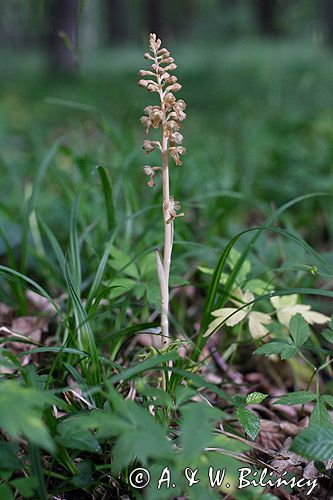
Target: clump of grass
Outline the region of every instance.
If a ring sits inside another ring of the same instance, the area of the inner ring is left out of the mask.
[[[141,122],[146,128],[147,135],[151,128],[161,130],[161,140],[145,140],[143,145],[146,155],[157,149],[161,154],[162,166],[145,165],[143,169],[145,174],[149,177],[148,186],[153,188],[157,172],[162,174],[163,197],[162,206],[164,226],[164,242],[163,257],[156,249],[157,268],[160,287],[162,312],[161,317],[161,329],[164,345],[168,344],[170,340],[169,327],[169,281],[174,233],[174,222],[176,218],[185,214],[177,212],[181,209],[179,201],[175,201],[174,196],[170,194],[170,181],[169,160],[171,156],[177,166],[183,165],[179,157],[187,151],[182,145],[183,137],[179,131],[181,127],[181,123],[186,117],[185,111],[186,105],[182,99],[177,100],[174,94],[183,87],[177,82],[177,77],[171,74],[177,67],[167,48],[161,48],[161,40],[157,38],[156,34],[150,34],[149,39],[150,52],[145,53],[144,57],[151,62],[151,70],[140,70],[139,75],[144,78],[139,80],[139,85],[150,92],[159,94],[159,104],[145,107]]]

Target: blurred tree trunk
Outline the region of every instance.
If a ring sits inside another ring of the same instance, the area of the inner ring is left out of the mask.
[[[149,32],[155,32],[159,37],[163,37],[165,32],[165,28],[163,10],[163,0],[147,0],[147,16],[148,28]]]
[[[197,13],[197,3],[193,0],[182,0],[181,2],[178,0],[179,3],[175,6],[169,14],[168,19],[168,28],[171,27],[174,34],[181,38],[185,38],[191,35],[193,28],[194,21],[196,17]],[[169,5],[172,3],[170,1]]]
[[[107,13],[108,33],[109,40],[114,43],[118,44],[122,42],[128,38],[128,6],[126,0],[106,0]]]
[[[256,14],[258,26],[260,33],[264,35],[275,36],[279,34],[279,30],[276,23],[277,0],[256,0]]]
[[[72,72],[76,69],[77,59],[76,51],[77,49],[77,26],[78,0],[51,0],[50,5],[51,30],[50,43],[50,48],[52,68],[53,68],[61,72]]]
[[[332,47],[333,45],[333,0],[325,0],[324,5],[324,11],[325,21],[327,25],[328,33],[328,42]]]

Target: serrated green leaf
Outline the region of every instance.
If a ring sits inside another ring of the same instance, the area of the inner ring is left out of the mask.
[[[111,257],[109,262],[111,267],[117,271],[122,271],[120,272],[132,278],[139,279],[139,274],[138,269],[135,263],[130,261],[133,260],[126,253],[119,249],[113,246],[110,252],[110,257]]]
[[[31,442],[51,452],[55,452],[55,447],[48,430],[43,422],[41,417],[43,408],[46,403],[51,404],[52,398],[49,399],[47,394],[30,387],[23,387],[14,381],[8,380],[0,383],[0,428],[4,429],[14,440],[22,435]]]
[[[311,414],[310,419],[310,425],[322,426],[326,426],[331,424],[330,416],[328,411],[322,398],[319,398]]]
[[[294,315],[290,321],[289,327],[291,335],[295,344],[298,349],[304,344],[310,335],[311,331],[308,325],[301,314],[297,313],[298,314]]]
[[[314,426],[309,427],[297,435],[292,444],[291,449],[294,453],[313,460],[325,461],[333,458],[333,426],[323,427],[319,427],[312,425]]]
[[[288,404],[286,405],[304,404],[313,401],[317,398],[316,394],[312,393],[308,391],[297,391],[283,396],[273,403],[274,404]]]
[[[289,359],[294,356],[298,352],[298,348],[296,346],[294,347],[290,346],[286,346],[282,351],[280,355],[281,359],[281,360],[285,360]]]
[[[149,459],[158,459],[164,462],[169,461],[172,457],[171,445],[166,436],[166,429],[153,418],[148,411],[130,401],[124,402],[125,415],[118,414],[119,419],[124,419],[127,424],[127,429],[119,435],[112,449],[113,463],[113,470],[118,471],[137,460],[146,465]],[[128,423],[128,415],[130,415],[130,420]],[[110,427],[112,430],[112,422],[110,422]]]
[[[155,253],[151,252],[142,257],[140,260],[139,267],[140,275],[145,278],[153,276],[155,277],[156,273],[156,258]]]
[[[243,407],[239,407],[236,411],[237,417],[241,425],[248,436],[253,440],[255,440],[259,433],[260,429],[260,421],[257,415],[251,411]]]
[[[246,398],[246,404],[259,404],[267,398],[268,396],[269,395],[258,392],[252,392],[254,393],[250,393]]]
[[[60,434],[56,436],[56,442],[65,447],[93,453],[101,454],[102,450],[96,438],[87,430],[80,427],[79,423],[77,418],[68,418],[58,424],[57,428],[57,432]]]
[[[192,462],[197,460],[203,451],[205,446],[208,446],[212,437],[213,421],[220,418],[220,412],[217,408],[213,408],[205,404],[193,402],[181,407],[182,418],[181,429],[182,459],[184,464],[191,464]]]
[[[164,407],[172,407],[172,401],[170,396],[167,392],[157,388],[150,387],[143,382],[139,380],[136,384],[136,388],[138,392],[151,399],[151,403],[155,405],[160,405]]]
[[[109,294],[110,299],[114,299],[119,297],[124,294],[127,293],[132,290],[136,287],[137,283],[136,281],[130,278],[116,278],[109,283],[112,287],[113,287],[110,292],[110,296]]]
[[[135,298],[138,300],[142,299],[146,291],[146,287],[145,284],[141,283],[137,283],[133,289]]]
[[[333,407],[333,396],[329,395],[323,395],[322,398],[332,409]]]
[[[263,354],[267,356],[275,354],[279,354],[282,360],[289,359],[297,353],[297,349],[290,339],[285,340],[287,341],[274,341],[264,345],[259,348],[253,353],[259,355],[264,355]]]
[[[185,286],[189,284],[189,281],[182,277],[182,276],[171,274],[170,277],[169,281],[170,287],[176,287]]]
[[[181,385],[180,385],[176,387],[175,392],[175,405],[177,409],[181,406],[187,402],[194,396],[198,393],[196,391],[189,387]]]
[[[146,284],[146,289],[147,299],[149,303],[158,306],[160,305],[160,288],[158,284],[157,280],[153,281],[148,281]]]
[[[267,355],[265,356],[276,354],[281,354],[288,345],[286,342],[282,342],[274,341],[266,344],[260,347],[254,351],[254,354],[261,355]]]

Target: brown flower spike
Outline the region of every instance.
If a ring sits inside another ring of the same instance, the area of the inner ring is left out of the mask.
[[[157,38],[156,34],[149,34],[149,52],[145,53],[144,57],[151,62],[151,70],[139,70],[139,85],[152,93],[156,92],[159,96],[159,104],[145,107],[144,114],[140,120],[144,126],[147,134],[152,129],[161,129],[161,141],[151,140],[145,140],[143,146],[146,155],[157,149],[161,152],[162,160],[162,167],[146,165],[143,169],[145,174],[149,177],[148,186],[153,187],[155,183],[155,178],[158,171],[162,173],[163,195],[163,201],[162,205],[164,224],[164,244],[163,261],[158,251],[156,251],[158,275],[160,284],[162,309],[161,324],[162,335],[165,344],[170,343],[169,330],[169,279],[173,240],[173,225],[176,218],[185,215],[179,212],[181,204],[170,195],[169,170],[169,158],[171,157],[177,166],[182,165],[180,156],[186,153],[186,149],[182,145],[183,137],[180,131],[181,123],[186,117],[185,109],[187,104],[181,99],[177,100],[174,94],[182,88],[178,82],[177,77],[171,74],[177,67],[167,48],[161,48],[161,40]]]

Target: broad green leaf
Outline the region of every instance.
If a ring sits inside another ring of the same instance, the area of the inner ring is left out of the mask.
[[[327,342],[332,343],[333,343],[333,333],[332,329],[328,328],[325,328],[322,332],[322,336],[324,337]]]
[[[331,421],[329,413],[322,398],[319,398],[311,414],[310,419],[310,425],[322,426],[326,426],[331,424]]]
[[[11,489],[5,484],[0,484],[0,496],[1,500],[14,500],[14,496]]]
[[[246,399],[246,404],[259,404],[268,397],[268,396],[269,395],[258,392],[253,392],[248,395]]]
[[[189,281],[184,278],[181,276],[173,274],[171,274],[170,277],[169,281],[170,287],[176,287],[185,286],[189,284]]]
[[[240,283],[244,282],[251,269],[251,265],[250,261],[246,260],[245,259],[239,270],[237,276],[237,282]],[[231,250],[229,254],[228,261],[227,261],[230,269],[233,270],[235,267],[238,261],[241,256],[241,253],[237,250],[235,248],[231,248]]]
[[[260,429],[260,421],[256,414],[249,410],[243,407],[239,407],[236,411],[237,417],[241,425],[248,436],[253,440],[255,440],[259,433]]]
[[[86,488],[90,486],[92,484],[93,480],[94,464],[90,461],[86,460],[86,461],[81,462],[76,465],[76,474],[72,479],[72,483],[76,486],[80,488]]]
[[[313,460],[325,461],[333,459],[333,426],[321,427],[312,425],[297,435],[292,444],[290,450],[297,454]]]
[[[233,396],[233,399],[235,406],[245,406],[246,404],[246,398],[245,396],[240,394],[237,394]]]
[[[18,490],[21,495],[25,498],[29,498],[34,497],[35,499],[37,495],[36,493],[37,487],[38,485],[36,477],[23,477],[11,481],[11,485],[16,489]]]
[[[17,382],[8,380],[0,383],[0,427],[13,438],[16,439],[23,435],[27,439],[33,443],[51,452],[55,450],[54,444],[48,430],[42,420],[42,410],[45,404],[52,404],[46,393],[43,393],[33,388],[20,386]]]
[[[272,289],[272,285],[260,279],[251,279],[245,284],[245,289],[250,291],[257,295],[259,295]]]
[[[19,446],[14,443],[0,441],[0,469],[14,471],[19,469],[23,466],[17,457],[19,450]]]
[[[79,423],[75,417],[73,418],[69,418],[59,423],[57,427],[57,432],[60,434],[56,436],[56,442],[61,445],[65,447],[93,453],[101,454],[101,448],[96,438],[87,430],[80,427]]]
[[[283,396],[273,403],[274,404],[285,404],[289,405],[300,404],[304,404],[315,400],[317,396],[315,394],[308,391],[297,391]]]
[[[290,321],[289,328],[296,347],[299,349],[306,341],[310,335],[311,331],[308,325],[301,314],[297,313]]]

